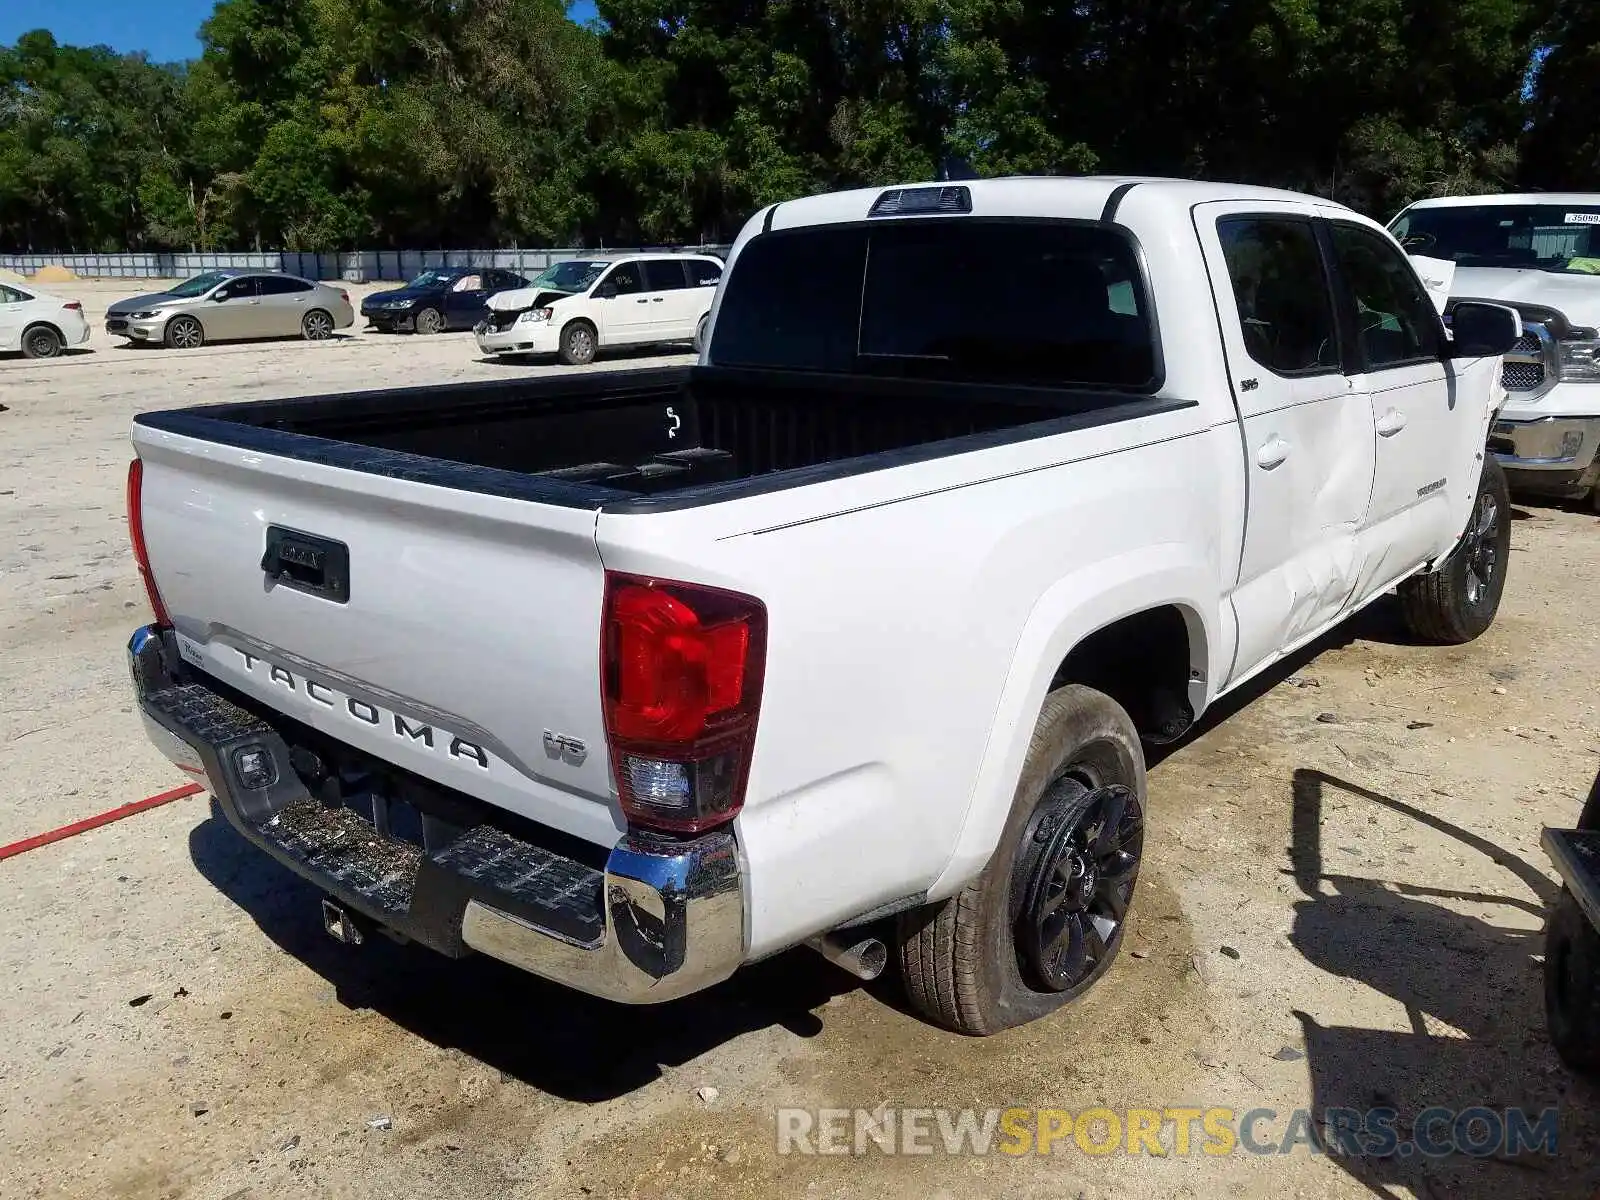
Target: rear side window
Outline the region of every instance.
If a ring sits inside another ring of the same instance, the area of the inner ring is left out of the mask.
[[[680,260],[646,260],[642,265],[644,269],[645,291],[681,290],[687,285],[683,264]]]
[[[264,296],[294,294],[312,291],[312,285],[302,280],[285,277],[262,276],[258,281],[259,295]]]
[[[699,287],[714,286],[719,282],[722,272],[722,268],[720,264],[703,260],[691,260],[687,265],[691,281],[691,286]]]
[[[1438,357],[1440,349],[1440,326],[1437,311],[1404,254],[1386,239],[1365,228],[1335,221],[1330,224],[1334,255],[1346,289],[1354,300],[1360,348],[1366,368],[1372,371]]]
[[[1320,249],[1310,220],[1263,216],[1219,220],[1218,233],[1227,264],[1247,352],[1255,362],[1281,375],[1332,373],[1341,367],[1330,291]]]
[[[6,286],[0,285],[0,303],[21,303],[29,301],[32,297]]]
[[[1045,386],[1153,389],[1159,381],[1149,302],[1132,243],[1111,228],[1064,222],[923,219],[872,226],[824,227],[757,237],[742,250],[715,328],[711,359],[720,364]]]

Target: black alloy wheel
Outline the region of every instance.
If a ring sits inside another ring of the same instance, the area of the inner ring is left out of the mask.
[[[1069,770],[1043,797],[1025,829],[1013,880],[1012,921],[1020,971],[1035,987],[1048,992],[1071,992],[1094,978],[1119,944],[1140,867],[1144,836],[1144,813],[1136,793],[1122,785],[1093,787]]]

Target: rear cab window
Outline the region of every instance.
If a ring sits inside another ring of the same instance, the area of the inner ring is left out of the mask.
[[[1067,388],[1102,388],[1148,393],[1160,388],[1160,371],[1152,312],[1135,245],[1124,231],[1095,223],[1034,219],[923,218],[868,225],[817,226],[760,235],[745,245],[730,279],[713,336],[712,361],[718,365]]]

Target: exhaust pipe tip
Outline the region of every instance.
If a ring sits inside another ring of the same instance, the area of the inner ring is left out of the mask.
[[[888,964],[888,949],[882,939],[875,937],[860,938],[830,933],[809,940],[806,944],[831,962],[863,981],[873,981],[882,974]]]

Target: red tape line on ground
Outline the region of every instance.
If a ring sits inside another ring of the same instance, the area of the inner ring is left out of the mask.
[[[201,785],[191,783],[172,790],[148,797],[46,832],[0,847],[0,861],[31,850],[63,840],[84,832],[207,790]]]

